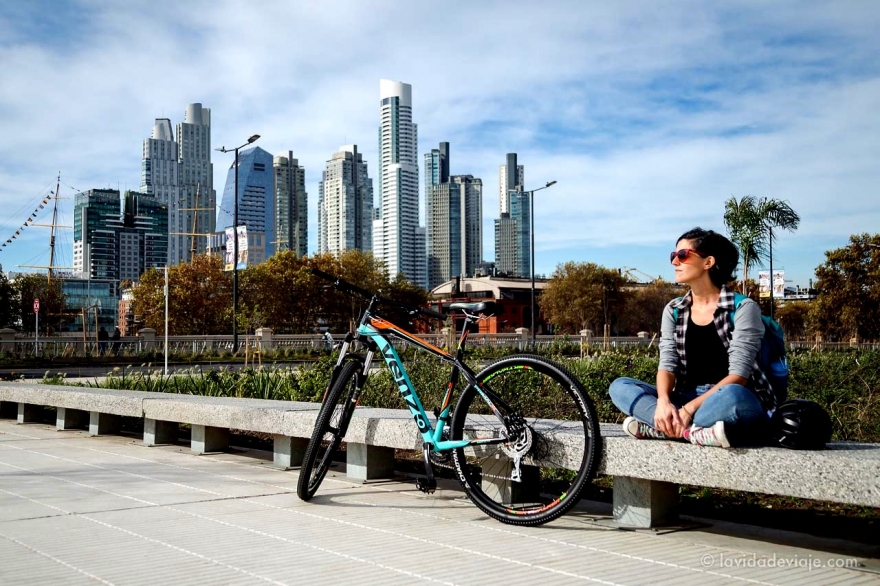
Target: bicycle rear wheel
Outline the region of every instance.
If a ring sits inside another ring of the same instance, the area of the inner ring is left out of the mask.
[[[521,525],[538,525],[559,517],[576,504],[583,489],[596,473],[601,447],[599,425],[595,408],[578,380],[562,366],[540,356],[518,355],[499,360],[477,374],[477,381],[484,388],[490,389],[513,409],[509,412],[496,405],[507,419],[518,423],[521,430],[509,443],[475,445],[453,451],[456,470],[470,499],[489,516],[506,523]],[[504,426],[472,385],[462,393],[455,409],[451,429],[451,439],[481,439],[503,437]],[[519,480],[516,479],[516,457],[520,457]]]
[[[299,475],[297,487],[297,495],[306,502],[313,497],[327,473],[342,443],[350,421],[356,406],[357,392],[362,380],[359,372],[362,366],[359,362],[348,362],[343,368],[338,378],[327,394],[320,410],[313,433],[305,453]]]

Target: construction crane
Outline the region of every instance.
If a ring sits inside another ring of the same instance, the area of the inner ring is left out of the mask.
[[[622,267],[617,270],[624,278],[631,282],[638,283],[652,283],[663,278],[660,276],[652,276],[634,267]],[[636,274],[640,275],[644,278],[641,279],[636,276]]]

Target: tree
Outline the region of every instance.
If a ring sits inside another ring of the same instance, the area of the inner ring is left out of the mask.
[[[17,321],[15,308],[18,306],[15,287],[9,282],[2,270],[2,265],[0,265],[0,328],[11,327]]]
[[[646,331],[652,334],[659,334],[662,318],[663,309],[673,299],[686,294],[687,288],[659,279],[642,288],[634,290],[628,298],[622,321],[622,329],[629,333],[634,334],[640,331]]]
[[[849,246],[826,252],[826,262],[816,269],[818,295],[810,311],[809,320],[814,329],[813,333],[823,334],[827,339],[844,341],[854,337],[864,340],[877,340],[880,336],[880,234],[870,234],[851,235]]]
[[[557,267],[540,297],[539,302],[548,322],[554,324],[560,332],[576,334],[583,329],[593,329],[597,332],[603,324],[610,324],[623,312],[628,294],[624,289],[626,281],[618,271],[599,266],[593,263],[568,262]]]
[[[776,319],[783,329],[786,340],[806,340],[809,327],[809,323],[810,303],[801,301],[795,302],[790,301],[776,309],[774,314]]]
[[[12,284],[14,288],[13,298],[15,302],[12,319],[20,322],[23,332],[33,332],[31,328],[35,326],[35,314],[33,310],[33,299],[40,299],[40,327],[41,333],[48,334],[58,331],[61,325],[69,320],[66,301],[62,291],[61,281],[56,279],[49,282],[46,275],[40,274],[28,274],[17,277]]]
[[[195,255],[189,263],[183,263],[170,268],[169,273],[169,333],[180,335],[225,334],[232,331],[232,284],[230,275],[223,272],[222,261],[219,256]],[[133,310],[136,315],[141,315],[145,326],[155,329],[158,334],[164,334],[164,271],[149,269],[144,273],[132,291],[134,297]]]
[[[738,202],[734,196],[725,202],[724,222],[731,240],[740,252],[743,265],[742,281],[744,294],[748,294],[747,282],[751,266],[755,263],[764,267],[764,261],[768,260],[770,247],[776,239],[773,228],[795,231],[799,224],[800,218],[787,202],[781,200],[744,196]]]

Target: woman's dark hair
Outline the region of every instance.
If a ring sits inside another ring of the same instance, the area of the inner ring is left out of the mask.
[[[720,287],[734,279],[736,269],[739,262],[739,252],[729,239],[711,230],[707,230],[697,227],[682,234],[676,242],[683,240],[691,241],[695,250],[707,256],[715,257],[715,263],[709,271],[709,275],[713,284]]]

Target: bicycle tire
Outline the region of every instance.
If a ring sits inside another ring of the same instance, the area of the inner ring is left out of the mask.
[[[313,497],[325,477],[342,442],[356,405],[356,392],[363,379],[359,374],[362,366],[359,362],[352,361],[345,365],[336,381],[327,394],[317,417],[315,427],[304,456],[297,484],[297,494],[301,500],[308,501]]]
[[[567,512],[578,502],[581,492],[596,474],[601,450],[600,428],[595,408],[580,382],[565,367],[539,356],[515,355],[493,363],[476,375],[477,383],[492,390],[522,417],[528,432],[524,432],[522,444],[518,448],[509,444],[491,444],[453,450],[455,468],[468,496],[477,507],[494,519],[513,525],[539,525],[557,518]],[[452,439],[499,437],[503,426],[472,385],[461,394],[454,412],[450,434]],[[511,450],[522,456],[521,482],[511,480],[514,459]]]

